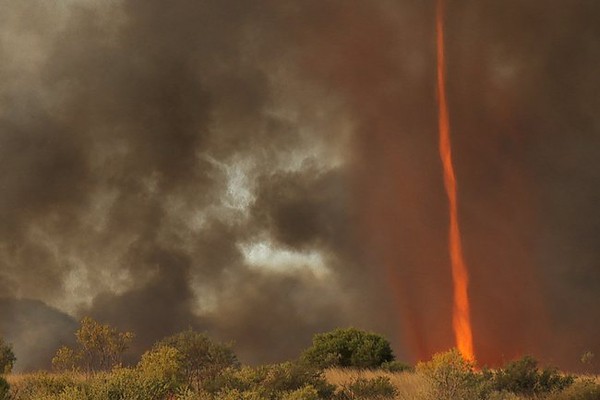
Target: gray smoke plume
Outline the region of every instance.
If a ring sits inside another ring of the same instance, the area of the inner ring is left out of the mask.
[[[111,2],[1,2],[2,11],[3,67],[1,135],[2,234],[1,281],[5,297],[40,299],[38,313],[53,315],[46,303],[77,319],[85,314],[137,333],[134,353],[138,355],[158,339],[188,327],[205,330],[221,340],[234,340],[243,360],[253,362],[294,358],[316,332],[350,324],[367,326],[392,317],[370,316],[365,307],[377,298],[386,309],[377,278],[363,277],[352,231],[348,177],[344,170],[344,133],[323,134],[325,129],[338,129],[344,122],[337,100],[295,77],[294,51],[284,30],[286,7],[236,1],[127,1]],[[20,369],[47,366],[59,337],[50,332],[37,339],[47,347],[43,353],[24,352],[25,324],[16,325],[8,313],[21,314],[18,307],[7,306],[2,316],[2,333],[15,343]],[[66,324],[60,338],[72,337],[73,324]],[[363,317],[351,317],[361,307]],[[339,113],[337,120],[323,113]]]
[[[21,370],[46,366],[55,347],[72,339],[74,320],[86,314],[137,334],[131,360],[160,338],[191,326],[222,340],[233,340],[244,362],[267,362],[296,357],[314,333],[349,324],[373,330],[390,337],[400,358],[417,359],[452,346],[450,277],[446,245],[447,211],[437,150],[433,2],[309,0],[301,2],[220,0],[0,1],[0,240],[1,333],[14,342]],[[600,193],[598,160],[600,80],[595,70],[600,58],[600,6],[590,1],[557,2],[473,1],[448,4],[447,24],[450,110],[466,256],[470,267],[476,352],[483,363],[495,363],[527,352],[566,368],[577,368],[577,358],[588,349],[600,354],[598,239],[600,216],[595,207]],[[27,321],[55,329],[34,337],[43,351],[28,351]]]

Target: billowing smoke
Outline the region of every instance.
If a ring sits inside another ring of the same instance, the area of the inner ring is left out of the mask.
[[[2,66],[1,148],[1,280],[3,296],[12,299],[39,299],[39,309],[29,317],[33,327],[43,325],[37,314],[55,315],[59,319],[89,315],[137,333],[134,353],[140,353],[158,339],[188,327],[204,330],[221,340],[233,340],[244,362],[272,361],[295,357],[316,332],[350,324],[368,327],[376,323],[391,335],[395,328],[382,326],[394,317],[378,276],[365,275],[355,235],[348,174],[345,168],[349,127],[337,97],[299,80],[290,32],[286,33],[286,6],[234,1],[127,1],[111,2],[2,2]],[[1,332],[14,342],[21,369],[47,365],[59,340],[50,330],[36,339],[47,347],[43,352],[28,351],[24,336],[29,328],[13,321],[24,300],[10,300],[2,316]],[[65,324],[60,338],[72,338],[73,324]],[[380,311],[374,317],[368,309],[375,303]]]
[[[382,332],[392,340],[400,358],[420,358],[452,345],[450,272],[446,247],[447,213],[437,152],[433,2],[308,0],[304,2],[220,0],[11,1],[0,0],[0,219],[0,292],[3,296],[0,332],[14,343],[21,369],[46,366],[53,348],[69,339],[76,319],[86,314],[137,333],[135,354],[160,338],[191,326],[222,340],[233,340],[244,362],[266,362],[295,357],[316,332],[350,324]],[[600,352],[598,241],[600,214],[596,211],[600,174],[594,164],[600,152],[599,83],[596,69],[600,56],[600,6],[582,0],[559,6],[548,2],[474,1],[448,4],[447,39],[448,85],[465,252],[470,267],[475,349],[482,361],[493,363],[527,352],[564,367],[575,368],[581,352]],[[32,326],[50,326],[54,329],[34,338],[44,351],[28,351]]]

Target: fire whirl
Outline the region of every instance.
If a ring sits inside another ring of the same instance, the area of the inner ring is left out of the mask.
[[[469,360],[475,360],[473,342],[468,291],[468,270],[463,256],[457,208],[456,179],[453,165],[450,138],[450,127],[446,93],[444,33],[444,0],[437,0],[436,24],[437,38],[437,84],[439,115],[439,149],[441,160],[443,165],[445,189],[448,197],[450,217],[449,240],[449,249],[451,262],[454,294],[453,305],[453,327],[455,335],[456,344],[463,357]]]

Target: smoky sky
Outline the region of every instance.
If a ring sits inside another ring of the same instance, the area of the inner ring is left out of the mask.
[[[451,347],[451,279],[447,249],[447,208],[437,150],[437,109],[435,87],[434,1],[361,1],[120,0],[2,1],[0,9],[0,292],[3,298],[0,331],[14,344],[21,370],[44,367],[57,344],[69,342],[75,321],[86,314],[137,334],[131,360],[160,338],[192,326],[221,341],[235,341],[235,350],[245,362],[272,362],[296,357],[315,333],[350,325],[380,332],[391,340],[399,358],[414,361]],[[592,1],[473,1],[448,2],[446,20],[449,109],[465,255],[470,269],[475,349],[482,363],[495,364],[526,353],[564,368],[577,369],[583,351],[600,352],[600,273],[599,232],[600,80],[596,70],[600,60],[600,7]],[[32,339],[32,331],[48,324],[54,328]],[[33,339],[44,349],[31,348]]]

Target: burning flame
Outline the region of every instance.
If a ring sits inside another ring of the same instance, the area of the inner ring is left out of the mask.
[[[452,267],[452,273],[454,293],[453,306],[453,327],[455,335],[456,344],[463,357],[468,360],[474,360],[474,356],[472,332],[470,317],[470,307],[468,293],[468,273],[466,264],[463,256],[460,231],[457,212],[456,179],[452,160],[449,115],[446,94],[445,69],[444,26],[444,0],[437,0],[436,24],[437,38],[437,84],[439,115],[439,150],[444,172],[444,182],[449,204],[450,218],[449,241],[449,248]]]

